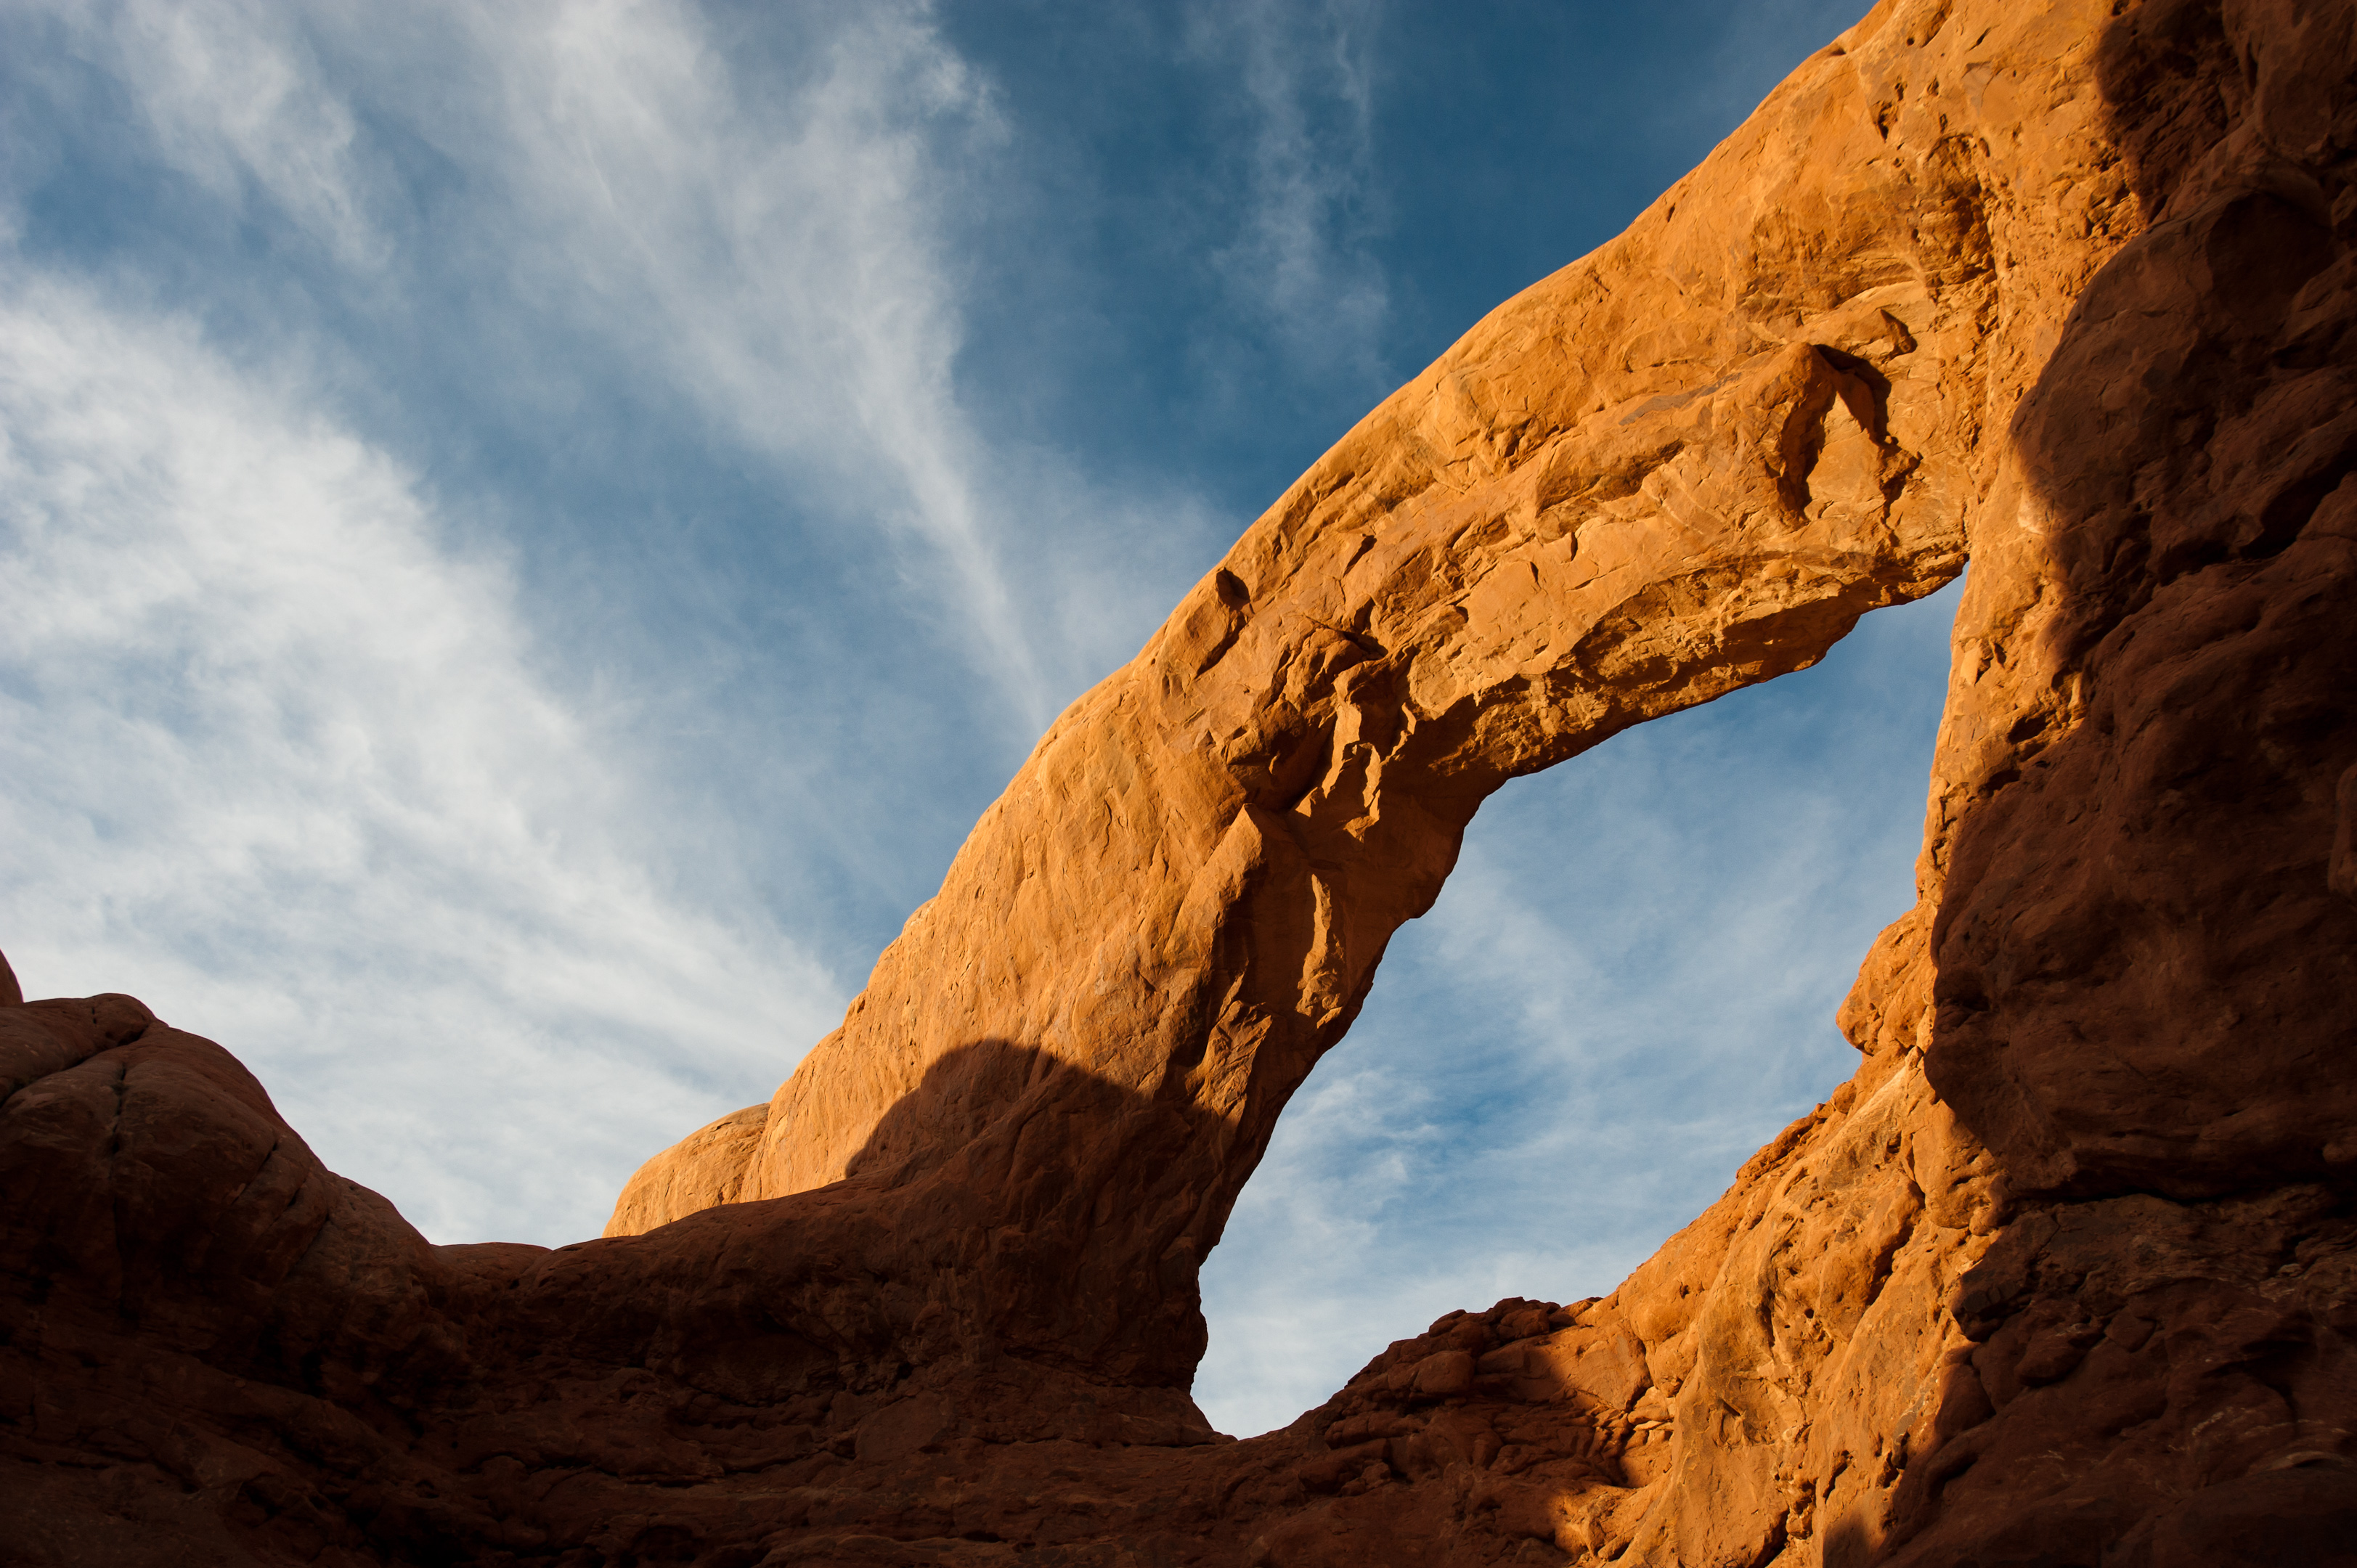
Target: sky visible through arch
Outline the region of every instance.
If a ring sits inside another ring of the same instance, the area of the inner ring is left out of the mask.
[[[636,1163],[710,1117],[764,1097],[841,1009],[1053,713],[1134,651],[1248,522],[1357,418],[1508,295],[1610,238],[1863,2],[1666,0],[1654,4],[722,4],[310,5],[245,0],[10,0],[0,11],[0,939],[32,994],[126,991],[240,1054],[330,1166],[386,1194],[433,1239],[565,1241],[593,1234]],[[1599,1293],[1719,1191],[1745,1155],[1849,1070],[1830,1015],[1875,929],[1906,908],[1953,594],[1870,618],[1823,667],[1621,737],[1485,808],[1441,905],[1399,937],[1360,1026],[1297,1099],[1205,1275],[1213,1344],[1197,1393],[1224,1430],[1277,1425],[1447,1307]]]

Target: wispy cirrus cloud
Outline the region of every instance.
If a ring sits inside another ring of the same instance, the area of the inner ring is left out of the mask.
[[[338,1169],[393,1190],[429,1234],[591,1234],[618,1181],[671,1130],[693,1123],[716,1088],[745,1099],[834,1020],[843,990],[752,912],[683,900],[649,870],[650,843],[625,832],[632,780],[614,728],[543,680],[500,562],[456,552],[413,478],[362,439],[312,412],[303,381],[229,363],[188,323],[16,267],[0,274],[0,822],[13,850],[4,911],[15,965],[44,994],[137,987],[167,1018],[232,1042]]]
[[[863,6],[834,31],[807,38],[795,91],[770,95],[731,61],[692,7],[611,3],[535,14],[477,14],[473,47],[498,70],[501,174],[518,208],[511,286],[570,316],[576,329],[610,336],[756,452],[790,460],[802,478],[823,477],[841,510],[920,546],[911,572],[987,646],[979,668],[1005,689],[1028,729],[1045,725],[1057,688],[1004,564],[996,478],[959,403],[952,369],[963,333],[946,223],[959,174],[996,138],[987,91],[936,38],[920,5]]]
[[[387,241],[369,217],[365,173],[355,160],[356,124],[350,105],[326,81],[297,13],[253,0],[188,0],[187,4],[119,0],[59,15],[72,22],[74,40],[88,58],[127,87],[156,155],[234,209],[255,199],[272,205],[347,265],[365,268],[383,259]]]
[[[1255,0],[1250,4],[1198,7],[1189,13],[1191,47],[1243,86],[1236,104],[1249,124],[1238,150],[1249,194],[1238,231],[1216,253],[1232,297],[1276,334],[1292,358],[1316,371],[1375,368],[1389,295],[1382,266],[1364,243],[1384,217],[1373,135],[1381,0],[1326,0],[1312,5]]]
[[[761,863],[905,881],[865,771],[947,772],[912,741],[847,728],[843,712],[878,700],[853,673],[893,631],[809,609],[837,669],[774,668],[779,738],[746,740],[684,628],[627,625],[643,562],[681,577],[687,610],[736,592],[711,561],[666,561],[660,533],[540,596],[512,564],[552,519],[525,475],[433,472],[472,408],[577,448],[593,476],[640,409],[697,435],[654,456],[741,466],[747,503],[785,534],[835,534],[835,557],[890,579],[910,621],[950,628],[946,700],[998,714],[977,726],[1017,757],[1061,700],[1131,650],[1170,588],[1143,573],[1189,498],[1111,492],[1045,449],[984,450],[961,403],[957,216],[997,136],[988,91],[935,36],[921,5],[806,16],[745,50],[700,6],[600,1],[494,9],[130,4],[18,12],[46,29],[17,70],[62,105],[129,104],[104,141],[119,178],[155,179],[232,248],[148,232],[94,258],[18,252],[1,259],[11,625],[5,675],[16,760],[0,804],[27,853],[0,907],[8,949],[38,990],[130,989],[246,1056],[337,1167],[387,1189],[436,1236],[563,1239],[593,1230],[630,1166],[709,1116],[764,1094],[840,1013],[839,942],[791,923],[816,889],[748,876]],[[611,668],[615,635],[679,663],[667,674]],[[808,756],[799,730],[835,735],[835,755]],[[704,763],[675,756],[679,736],[710,736]]]
[[[1125,647],[1092,638],[1107,584],[1039,537],[1084,530],[1139,501],[1103,494],[1071,466],[985,446],[963,404],[956,367],[963,341],[961,214],[986,199],[1004,135],[989,86],[942,41],[923,3],[777,18],[749,51],[714,13],[680,0],[595,0],[498,8],[421,5],[391,23],[374,7],[131,1],[105,9],[56,8],[51,20],[135,105],[155,158],[271,231],[298,232],[326,249],[334,264],[304,284],[361,316],[445,312],[482,337],[482,374],[523,400],[565,401],[560,366],[700,417],[707,431],[794,489],[803,509],[843,530],[871,532],[943,621],[963,627],[969,672],[1005,703],[1009,729],[1027,738]],[[1146,504],[1186,510],[1188,497],[1168,493]]]

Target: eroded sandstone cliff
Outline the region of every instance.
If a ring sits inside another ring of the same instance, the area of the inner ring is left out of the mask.
[[[382,1200],[324,1171],[232,1058],[121,997],[0,1006],[0,1474],[27,1562],[1055,1563],[2201,1563],[2357,1561],[2357,1074],[2351,1066],[2357,777],[2350,591],[2357,552],[2357,27],[2350,7],[2266,0],[1885,0],[1615,242],[1506,303],[1304,475],[1138,655],[1060,718],[832,1035],[770,1101],[706,1127],[639,1173],[605,1239],[562,1249],[427,1246]],[[1348,1026],[1393,930],[1430,905],[1484,796],[1638,722],[1813,662],[1867,610],[1930,592],[1971,561],[1912,911],[1878,941],[1842,1014],[1859,1072],[1609,1298],[1452,1314],[1281,1434],[1218,1440],[1185,1395],[1202,1339],[1194,1279],[1288,1096]]]

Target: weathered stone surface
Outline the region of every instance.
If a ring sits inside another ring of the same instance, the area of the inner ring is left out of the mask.
[[[722,1116],[646,1162],[627,1183],[604,1233],[608,1236],[638,1234],[685,1214],[719,1205],[745,1200],[745,1174],[759,1148],[770,1109],[766,1101]]]
[[[2141,1565],[2357,1562],[2357,1076],[2352,1069],[2357,635],[2357,19],[2294,0],[1886,0],[1615,242],[1511,301],[1356,428],[1253,528],[1140,655],[1060,719],[832,1036],[770,1102],[708,1126],[634,1177],[606,1239],[561,1249],[427,1246],[381,1199],[323,1171],[233,1059],[120,996],[0,1007],[0,1478],[28,1563],[1146,1563]],[[1609,1298],[1449,1316],[1278,1434],[1215,1440],[1184,1394],[1202,1339],[1194,1278],[1287,1097],[1350,1022],[1392,930],[1429,905],[1483,796],[1634,723],[1813,661],[1864,612],[1947,581],[1971,558],[1912,911],[1881,936],[1841,1015],[1860,1069]]]

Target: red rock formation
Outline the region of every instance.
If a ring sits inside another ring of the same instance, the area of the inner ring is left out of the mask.
[[[427,1246],[379,1198],[324,1172],[233,1059],[119,997],[0,1007],[0,1477],[25,1562],[1059,1563],[2207,1563],[2357,1561],[2357,1076],[2350,1069],[2357,768],[2349,586],[2357,569],[2357,25],[2349,7],[2266,0],[1886,1],[1611,244],[1511,301],[1353,431],[1260,521],[1142,653],[1056,724],[833,1035],[770,1101],[707,1127],[635,1177],[607,1239],[562,1249]],[[1184,1393],[1202,1341],[1194,1276],[1290,1092],[1347,1026],[1397,923],[1427,908],[1483,795],[1630,725],[1814,660],[1867,609],[1928,591],[1972,559],[1913,912],[1882,935],[1841,1015],[1861,1069],[1609,1298],[1446,1317],[1280,1434],[1215,1441]]]

